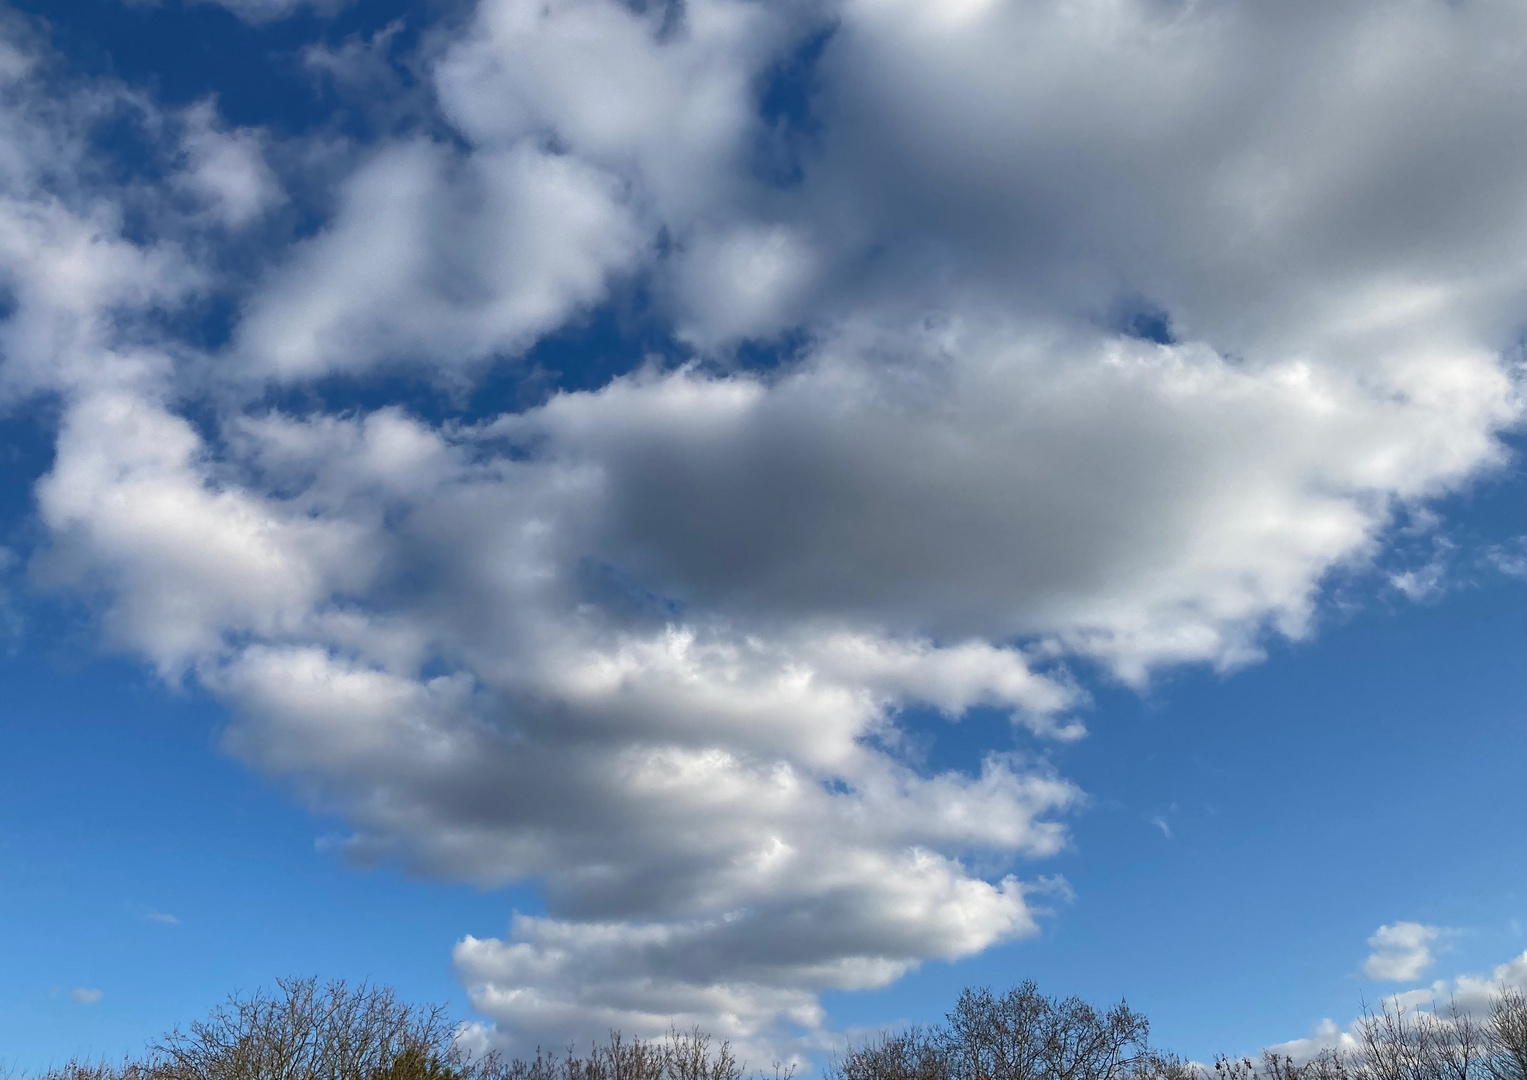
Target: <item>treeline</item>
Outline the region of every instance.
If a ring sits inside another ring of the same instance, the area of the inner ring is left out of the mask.
[[[1303,1062],[1268,1052],[1259,1060],[1220,1057],[1209,1067],[1152,1047],[1148,1019],[1123,1002],[1102,1011],[1075,997],[1053,999],[1028,981],[999,996],[986,989],[966,989],[943,1023],[888,1032],[835,1056],[827,1072],[829,1080],[1527,1080],[1527,997],[1513,988],[1493,997],[1486,1014],[1477,1016],[1452,1003],[1434,1012],[1410,1010],[1388,1001],[1376,1012],[1365,1008],[1349,1039]],[[278,980],[278,991],[232,997],[205,1019],[166,1034],[141,1057],[115,1064],[74,1061],[42,1074],[42,1080],[742,1080],[751,1074],[725,1041],[718,1044],[699,1031],[676,1032],[657,1040],[627,1039],[616,1033],[584,1052],[538,1053],[528,1060],[468,1052],[442,1008],[401,1003],[390,988],[304,980]],[[773,1080],[791,1080],[792,1069],[774,1065]]]
[[[322,987],[312,978],[277,980],[277,991],[234,996],[204,1019],[174,1030],[149,1047],[144,1056],[116,1064],[75,1060],[41,1074],[40,1080],[744,1080],[745,1072],[728,1043],[715,1044],[701,1031],[675,1032],[659,1040],[624,1039],[618,1032],[581,1055],[570,1048],[560,1054],[537,1053],[532,1059],[506,1059],[497,1053],[473,1054],[457,1040],[458,1027],[439,1005],[416,1006],[400,1001],[391,988],[333,982]],[[788,1070],[777,1080],[790,1080]]]
[[[1267,1051],[1260,1059],[1219,1057],[1210,1067],[1151,1047],[1148,1019],[1122,1002],[1103,1013],[1078,998],[1056,999],[1042,995],[1030,981],[998,997],[987,990],[966,990],[943,1024],[886,1034],[837,1058],[828,1073],[832,1080],[1527,1080],[1527,997],[1518,989],[1507,989],[1492,999],[1486,1016],[1477,1017],[1452,1002],[1436,1012],[1409,1010],[1387,1000],[1377,1013],[1365,1006],[1350,1039],[1303,1062]]]
[[[1527,1080],[1527,998],[1520,989],[1509,988],[1492,997],[1486,1015],[1478,1018],[1452,1001],[1436,1012],[1409,1010],[1387,1000],[1377,1014],[1366,1006],[1354,1027],[1351,1045],[1325,1049],[1308,1062],[1300,1063],[1266,1052],[1261,1061],[1220,1059],[1215,1063],[1216,1080]]]

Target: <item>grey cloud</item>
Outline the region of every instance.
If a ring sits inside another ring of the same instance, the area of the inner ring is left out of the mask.
[[[1454,361],[1480,384],[1475,416],[1377,397],[1347,374],[1287,364],[1247,370],[1201,347],[1164,347],[1092,336],[1015,335],[1006,328],[955,328],[828,342],[811,361],[773,380],[676,375],[626,380],[595,394],[566,395],[501,425],[508,433],[543,437],[546,453],[597,471],[602,486],[589,528],[601,554],[659,593],[703,607],[763,618],[849,618],[942,637],[1056,635],[1139,673],[1158,659],[1235,660],[1268,622],[1296,635],[1303,631],[1314,587],[1328,567],[1368,544],[1386,518],[1388,498],[1423,497],[1497,457],[1487,431],[1511,415],[1511,387],[1486,355]]]
[[[965,4],[963,18],[911,3],[850,3],[822,60],[823,153],[807,174],[827,219],[881,251],[876,289],[934,288],[946,300],[967,291],[1043,317],[1100,315],[1119,292],[1140,292],[1168,308],[1184,334],[1255,361],[1257,350],[1309,349],[1318,361],[1349,363],[1367,358],[1351,331],[1365,316],[1402,315],[1406,302],[1447,326],[1461,317],[1492,338],[1512,328],[1498,321],[1521,292],[1510,265],[1523,210],[1511,178],[1521,170],[1520,146],[1507,135],[1522,122],[1506,41],[1520,40],[1522,13],[1505,5],[1171,4],[1135,2],[1107,5]]]

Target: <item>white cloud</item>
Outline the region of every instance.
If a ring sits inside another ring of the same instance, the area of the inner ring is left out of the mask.
[[[168,913],[156,911],[149,911],[144,916],[147,920],[166,925],[180,925],[180,919],[175,915]]]
[[[453,40],[434,40],[420,61],[457,136],[376,145],[334,191],[333,219],[271,262],[241,303],[234,343],[212,358],[165,330],[164,312],[217,280],[186,251],[219,250],[276,199],[258,131],[231,131],[201,105],[177,182],[203,200],[172,232],[197,244],[131,240],[120,228],[122,191],[58,191],[86,144],[37,117],[45,101],[1,109],[0,274],[17,303],[0,331],[8,393],[57,393],[64,408],[55,463],[36,491],[49,546],[34,571],[97,598],[106,637],[174,678],[195,676],[233,709],[228,748],[354,824],[347,852],[477,884],[542,882],[548,913],[460,943],[454,960],[475,1002],[517,1046],[614,1024],[647,1034],[679,1018],[760,1048],[821,1024],[821,991],[882,985],[927,959],[963,957],[1036,929],[1022,863],[1059,852],[1082,794],[1045,760],[1042,741],[1081,738],[1085,697],[1064,666],[1094,659],[1137,685],[1173,663],[1250,663],[1270,634],[1310,635],[1324,582],[1382,552],[1392,521],[1505,461],[1498,434],[1521,417],[1516,373],[1506,359],[1527,288],[1519,70],[1495,49],[1527,28],[1527,12],[1507,5],[1167,5],[1143,2],[925,5],[886,0],[767,5],[715,0],[637,8],[610,0],[485,0]],[[693,352],[684,366],[653,367],[478,423],[427,423],[400,408],[289,415],[262,405],[273,386],[404,363],[456,387],[605,301],[616,280],[642,287]],[[829,22],[795,182],[756,171],[758,146],[792,136],[759,114],[760,87],[790,50]],[[1009,711],[1027,750],[993,749],[976,772],[919,770],[903,726],[917,705],[956,721],[973,706]],[[1401,922],[1374,935],[1373,977],[1418,979],[1439,939],[1437,929]],[[769,371],[738,367],[731,346],[795,329],[801,346]],[[1146,342],[1116,330],[1121,309],[1161,307],[1174,340]]]
[[[217,654],[224,633],[274,633],[297,626],[330,589],[363,585],[374,556],[356,546],[361,536],[348,524],[284,515],[256,495],[210,482],[203,459],[205,450],[190,424],[166,411],[161,404],[130,391],[104,391],[80,396],[71,407],[60,433],[58,462],[37,488],[40,515],[55,535],[54,551],[39,567],[47,580],[93,584],[119,597],[106,620],[107,631],[118,641],[146,654],[167,674],[202,656]]]
[[[490,0],[476,8],[475,18],[434,68],[446,116],[475,144],[499,147],[552,133],[573,156],[626,176],[650,202],[660,218],[690,236],[695,221],[712,216],[729,224],[757,193],[745,171],[757,128],[756,79],[811,26],[818,25],[831,14],[809,3],[754,4],[743,0],[699,0],[680,9],[668,4],[630,5],[608,0]]]
[[[1431,986],[1430,990],[1433,1002],[1456,1001],[1460,1007],[1477,1014],[1488,1008],[1489,999],[1505,988],[1527,989],[1527,951],[1496,967],[1487,975],[1480,973],[1459,975],[1450,981],[1441,980]]]
[[[820,988],[861,989],[886,985],[925,957],[965,957],[995,942],[1034,933],[1021,886],[1011,877],[995,885],[971,881],[943,860],[916,854],[882,864],[852,892],[842,890],[845,873],[828,862],[817,866],[828,875],[808,903],[767,904],[709,919],[652,924],[569,922],[517,917],[507,940],[464,939],[455,950],[456,964],[478,1010],[496,1018],[506,1033],[524,1038],[576,1037],[596,1022],[629,1032],[662,1033],[671,1023],[704,1025],[756,1055],[780,1036],[773,1023],[819,1028],[825,1020],[815,992]]]
[[[680,331],[702,344],[751,337],[768,337],[790,326],[806,292],[815,284],[817,259],[808,242],[790,227],[748,224],[724,235],[699,234],[679,260],[675,274],[675,291],[688,316]]]
[[[1441,928],[1414,922],[1402,921],[1381,926],[1368,941],[1372,951],[1363,964],[1363,970],[1370,978],[1389,981],[1416,982],[1434,962],[1433,947],[1445,933]]]
[[[100,989],[85,987],[77,987],[68,992],[71,1000],[80,1005],[92,1005],[100,1001],[104,995]]]
[[[631,266],[642,245],[615,178],[574,159],[523,146],[459,159],[439,144],[417,141],[384,148],[347,180],[338,217],[324,234],[299,248],[288,265],[275,272],[241,328],[239,344],[256,374],[295,379],[364,369],[381,360],[442,364],[517,352],[603,296],[608,277]]]
[[[7,98],[0,114],[0,291],[7,314],[0,328],[0,406],[12,407],[30,395],[66,393],[80,387],[164,377],[172,362],[160,349],[144,344],[158,336],[152,318],[196,295],[208,277],[169,241],[129,242],[121,232],[126,209],[117,192],[103,193],[91,184],[101,173],[90,151],[90,128],[101,119],[142,114],[143,102],[119,87],[99,83],[80,89],[48,83],[39,75],[30,28],[11,17],[0,16],[0,84]]]
[[[247,130],[228,131],[219,122],[214,103],[207,101],[187,110],[182,140],[185,168],[175,179],[183,189],[206,205],[216,219],[234,228],[247,224],[284,199],[279,181],[266,161],[259,133]]]

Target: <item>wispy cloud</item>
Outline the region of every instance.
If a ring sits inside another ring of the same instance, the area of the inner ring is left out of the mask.
[[[144,916],[147,920],[168,925],[179,925],[181,920],[175,915],[168,913],[156,911],[149,911]]]
[[[77,987],[70,990],[69,996],[76,1004],[89,1006],[99,1002],[103,996],[103,992],[99,988],[85,987]]]
[[[1491,545],[1482,552],[1481,561],[1487,566],[1508,577],[1527,578],[1527,538],[1519,537],[1509,543]]]

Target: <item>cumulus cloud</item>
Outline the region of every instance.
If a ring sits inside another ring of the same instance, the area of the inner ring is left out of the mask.
[[[66,393],[83,385],[165,378],[173,364],[169,356],[153,342],[153,317],[196,296],[206,282],[206,271],[194,264],[176,243],[156,236],[136,242],[125,238],[123,224],[133,191],[106,197],[94,184],[101,171],[92,151],[91,130],[99,122],[140,113],[142,104],[119,86],[77,88],[50,84],[27,26],[0,17],[0,85],[7,97],[0,121],[0,288],[7,302],[0,328],[0,406],[11,407],[33,395]]]
[[[1478,973],[1460,975],[1450,981],[1441,980],[1430,987],[1431,1001],[1457,1001],[1461,1007],[1477,1015],[1487,1010],[1491,998],[1507,988],[1527,989],[1527,951],[1496,967],[1488,974]]]
[[[1389,981],[1416,982],[1434,962],[1433,948],[1445,932],[1439,927],[1414,922],[1402,921],[1381,926],[1367,941],[1372,951],[1363,964],[1363,970],[1370,978]]]
[[[347,180],[339,213],[325,234],[300,247],[260,296],[240,329],[240,348],[257,373],[284,378],[306,378],[366,368],[382,360],[437,364],[518,352],[603,296],[608,276],[631,266],[642,244],[614,179],[580,162],[523,145],[462,160],[434,142],[417,141],[385,148]]]
[[[633,1013],[629,996],[672,953],[671,1001],[717,1002],[716,985],[752,1009],[706,1022],[758,1047],[781,1025],[809,1015],[819,989],[879,986],[927,957],[959,957],[1036,929],[1018,878],[982,879],[968,855],[1046,857],[1067,843],[1056,815],[1078,804],[1081,793],[1037,758],[993,752],[978,774],[919,774],[896,754],[895,709],[919,701],[954,718],[975,704],[1009,709],[1038,736],[1074,739],[1081,731],[1060,715],[1077,697],[1070,685],[1034,671],[1023,651],[975,640],[945,644],[832,623],[760,633],[721,615],[678,621],[615,604],[560,520],[578,514],[587,490],[574,467],[482,454],[497,426],[448,438],[393,411],[351,420],[249,419],[227,438],[266,497],[232,484],[188,428],[152,401],[127,396],[81,400],[79,428],[64,432],[59,464],[39,491],[58,567],[87,567],[113,601],[103,620],[118,641],[133,642],[168,674],[192,669],[238,711],[227,745],[258,768],[297,778],[311,797],[348,815],[357,827],[347,846],[355,859],[400,858],[427,872],[490,885],[532,877],[544,883],[550,919],[517,926],[514,947],[463,943],[456,960],[477,1001],[528,1040],[601,1015],[621,1015],[627,1030],[651,1032],[664,1005]],[[119,445],[111,473],[97,439]],[[535,971],[537,998],[514,981]]]
[[[333,215],[239,286],[204,266],[283,195],[263,161],[270,137],[197,106],[169,172],[193,206],[161,238],[124,231],[121,192],[61,187],[89,143],[39,119],[47,95],[15,95],[1,112],[0,271],[16,302],[0,329],[8,394],[53,393],[63,405],[55,462],[36,493],[48,543],[33,563],[38,580],[94,597],[106,638],[174,679],[195,678],[229,704],[228,750],[354,824],[345,851],[484,886],[536,881],[547,913],[512,919],[502,938],[463,938],[453,959],[476,1005],[516,1047],[616,1025],[643,1035],[692,1021],[764,1053],[822,1025],[821,991],[882,986],[927,959],[963,957],[1036,931],[1028,865],[1066,847],[1065,816],[1085,802],[1046,752],[1084,734],[1079,661],[1140,686],[1169,665],[1252,663],[1269,636],[1313,633],[1325,582],[1383,552],[1393,522],[1505,461],[1499,434],[1521,416],[1512,349],[1527,287],[1519,67],[1498,46],[1527,32],[1527,12],[1508,5],[1045,3],[619,3],[614,0],[485,0],[417,58],[440,109],[432,133],[380,140],[329,193]],[[377,376],[403,369],[460,389],[624,290],[640,294],[667,331],[667,353],[600,386],[543,394],[502,415],[422,419]],[[969,772],[921,767],[906,727],[914,709],[955,722],[974,707],[1007,712],[1016,734]],[[1439,930],[1400,922],[1373,936],[1372,977],[1419,979]],[[162,316],[213,290],[240,313],[229,343],[208,353]],[[373,391],[365,408],[281,410],[269,402],[337,374]],[[770,79],[805,55],[806,117],[769,112]],[[748,364],[744,344],[781,346],[773,364]],[[759,161],[782,146],[795,161],[789,176]]]
[[[593,525],[603,555],[668,596],[710,608],[789,618],[851,618],[953,638],[1052,635],[1062,648],[1104,657],[1128,678],[1142,678],[1152,664],[1184,659],[1234,663],[1253,655],[1265,624],[1302,635],[1317,581],[1332,564],[1365,548],[1384,522],[1388,498],[1444,481],[1445,458],[1456,451],[1455,412],[1439,413],[1434,442],[1340,373],[1295,365],[1248,372],[1202,347],[1157,345],[1097,335],[1015,334],[1007,327],[955,326],[825,340],[814,358],[777,379],[713,378],[692,371],[619,381],[594,394],[560,395],[542,409],[503,421],[501,431],[543,439],[544,452],[599,472],[604,484]],[[1501,403],[1510,388],[1481,361],[1476,373],[1492,387],[1481,402]],[[1407,419],[1424,423],[1419,394],[1408,400]]]
[[[266,162],[260,134],[246,130],[228,130],[220,123],[213,102],[203,102],[187,111],[182,139],[185,167],[176,176],[177,183],[188,193],[203,203],[216,220],[233,227],[247,224],[281,201],[283,196],[279,180]]]

